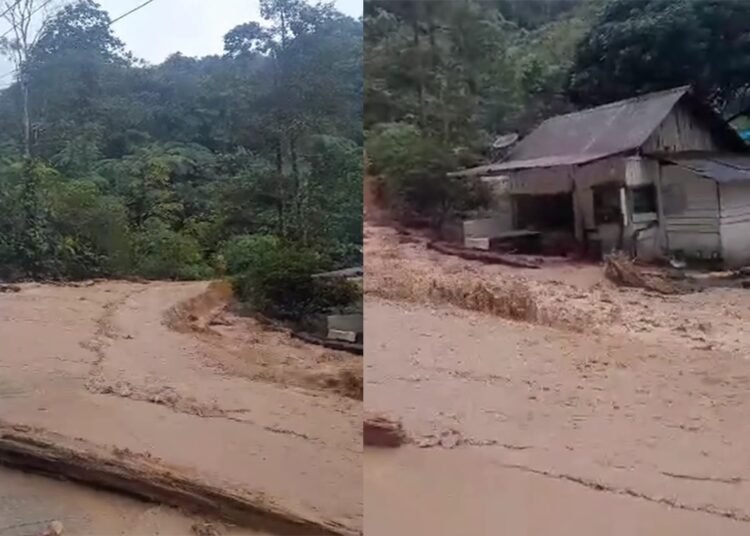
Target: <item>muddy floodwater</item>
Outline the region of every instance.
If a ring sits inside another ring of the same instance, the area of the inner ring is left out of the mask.
[[[0,421],[32,428],[55,434],[97,447],[99,453],[109,449],[113,460],[140,457],[169,467],[175,475],[202,482],[256,503],[258,507],[332,528],[344,534],[356,533],[361,526],[361,399],[361,357],[311,346],[234,314],[227,306],[228,292],[224,286],[205,283],[90,282],[78,285],[22,285],[20,291],[0,294]]]
[[[504,466],[496,459],[481,452],[468,450],[426,451],[407,446],[402,450],[386,453],[370,449],[365,455],[366,534],[381,536],[400,534],[435,536],[462,534],[483,535],[509,535],[612,536],[719,535],[736,536],[747,534],[747,524],[698,512],[668,508],[652,502],[618,494],[603,493],[562,479],[555,479]],[[416,497],[420,498],[417,508],[405,506]]]
[[[746,534],[750,529],[750,420],[750,351],[750,293],[741,289],[714,289],[698,294],[667,297],[615,287],[602,277],[599,265],[546,267],[537,271],[485,265],[441,255],[388,229],[370,227],[366,233],[366,409],[401,421],[412,443],[397,449],[366,449],[365,464],[366,532],[377,535],[393,534],[398,520],[406,519],[415,534],[630,534]],[[408,503],[409,497],[420,496],[419,509]]]
[[[43,533],[51,523],[56,521],[62,524],[66,536],[88,536],[95,535],[118,536],[136,535],[140,536],[191,535],[207,525],[214,527],[226,536],[266,536],[266,533],[230,527],[195,516],[189,515],[172,508],[148,503],[67,482],[42,477],[0,467],[0,533],[4,536],[37,536]]]

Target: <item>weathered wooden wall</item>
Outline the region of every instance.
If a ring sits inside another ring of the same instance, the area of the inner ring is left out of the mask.
[[[750,184],[743,182],[720,184],[720,206],[721,216],[720,223],[722,248],[724,261],[730,267],[737,267],[750,264]]]
[[[651,135],[641,148],[643,153],[676,152],[702,150],[708,151],[721,149],[721,145],[711,131],[698,123],[694,117],[683,104],[678,104]]]
[[[718,188],[716,182],[701,177],[681,167],[670,165],[661,167],[661,175],[664,221],[668,249],[673,252],[682,251],[685,255],[708,258],[712,255],[721,253],[722,249],[720,230],[720,218]]]
[[[508,173],[509,179],[507,182],[507,192],[511,195],[522,195],[527,194],[538,195],[557,194],[571,191],[572,184],[571,166],[558,166],[547,168],[538,168],[522,169],[513,171]]]

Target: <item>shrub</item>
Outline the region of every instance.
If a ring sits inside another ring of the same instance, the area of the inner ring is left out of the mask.
[[[53,226],[61,236],[60,251],[60,259],[63,275],[76,279],[98,275],[122,275],[130,270],[130,239],[127,218],[127,211],[123,203],[118,198],[101,194],[98,186],[92,182],[75,180],[58,183],[51,193],[51,218]]]
[[[147,278],[160,279],[169,279],[192,280],[209,278],[212,274],[211,268],[205,263],[201,254],[201,249],[196,239],[173,230],[165,223],[155,218],[151,218],[145,222],[143,229],[135,236],[135,246],[136,268],[137,272]]]
[[[317,303],[320,310],[328,311],[344,307],[349,307],[361,301],[362,297],[362,290],[360,286],[346,279],[334,279],[332,280],[315,280],[316,287]]]
[[[389,204],[400,216],[406,216],[410,213],[431,217],[437,226],[452,212],[461,212],[487,206],[489,202],[489,191],[478,181],[462,178],[449,177],[448,172],[459,167],[458,158],[450,148],[436,140],[424,137],[415,126],[402,123],[380,124],[368,137],[367,151],[373,173],[381,175],[385,180],[385,193]]]
[[[231,275],[235,275],[243,273],[247,271],[255,264],[264,262],[263,257],[267,255],[272,254],[281,247],[281,242],[278,237],[270,235],[239,235],[232,238],[226,243],[223,249],[223,256],[226,267],[227,273]]]
[[[306,316],[349,304],[357,300],[358,294],[355,288],[341,284],[332,285],[328,282],[312,278],[313,274],[322,268],[322,260],[318,254],[293,243],[284,242],[274,237],[263,235],[236,237],[225,246],[225,255],[230,273],[235,273],[234,286],[239,299],[251,306],[253,310],[272,317],[287,320],[298,320]]]

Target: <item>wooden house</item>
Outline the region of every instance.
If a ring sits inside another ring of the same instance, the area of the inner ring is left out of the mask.
[[[462,171],[455,174],[502,178],[511,216],[498,219],[514,230],[532,229],[560,241],[567,235],[577,243],[603,250],[630,249],[643,259],[670,255],[721,260],[728,266],[750,264],[750,155],[746,144],[712,107],[696,98],[688,87],[679,87],[552,118],[545,121],[512,149],[505,161]]]

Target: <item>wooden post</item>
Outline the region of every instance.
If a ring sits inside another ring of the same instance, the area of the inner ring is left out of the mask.
[[[654,176],[653,178],[655,185],[657,200],[658,233],[659,235],[659,245],[664,255],[669,255],[669,247],[668,236],[666,226],[666,220],[664,215],[662,183],[661,171],[662,167],[660,162],[656,161],[649,161],[654,164],[655,170]]]

